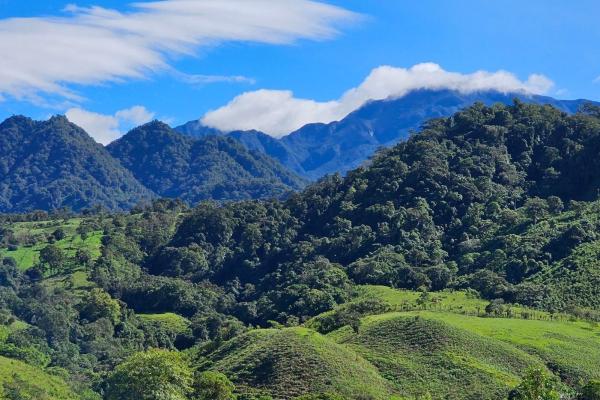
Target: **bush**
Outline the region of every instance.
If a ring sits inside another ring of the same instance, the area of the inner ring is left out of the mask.
[[[207,371],[200,374],[196,383],[196,391],[197,393],[196,398],[199,400],[234,400],[237,398],[234,394],[235,387],[225,375],[221,373],[211,371]]]
[[[116,368],[107,381],[106,400],[187,400],[193,391],[193,373],[186,358],[181,353],[155,349],[134,354]]]
[[[523,378],[522,382],[510,393],[509,398],[511,400],[560,400],[560,395],[557,390],[557,381],[544,370],[540,368],[530,368]]]
[[[595,380],[588,383],[582,388],[580,397],[578,398],[581,400],[600,400],[600,381]]]

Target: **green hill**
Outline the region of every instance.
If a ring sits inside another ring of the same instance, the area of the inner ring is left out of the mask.
[[[540,361],[522,351],[500,341],[492,340],[437,320],[418,315],[414,316],[386,314],[378,317],[370,317],[363,320],[359,333],[355,334],[346,328],[332,336],[374,364],[382,376],[393,383],[398,393],[408,396],[414,396],[429,393],[436,398],[459,399],[497,399],[505,397],[510,389],[519,382],[519,378],[528,367],[543,365]]]
[[[268,392],[278,399],[291,399],[300,394],[334,392],[351,400],[430,397],[434,399],[504,399],[532,365],[560,380],[559,391],[567,396],[599,376],[600,354],[600,278],[600,202],[597,198],[596,149],[600,144],[600,109],[569,116],[549,107],[529,106],[517,102],[513,107],[476,105],[447,119],[433,121],[406,142],[378,154],[371,163],[344,176],[331,176],[284,201],[202,202],[192,209],[175,200],[160,200],[126,213],[99,214],[46,221],[43,213],[0,216],[2,257],[21,254],[16,262],[9,258],[0,260],[0,324],[27,327],[7,335],[4,355],[68,372],[71,380],[98,391],[111,382],[111,371],[134,353],[155,348],[171,350],[164,355],[176,361],[172,373],[185,379],[182,393],[192,393],[191,386],[216,379],[233,391],[223,375],[201,375],[208,370],[222,371],[234,382],[242,400],[253,399],[251,393]],[[40,268],[30,268],[42,246],[56,244]],[[82,261],[74,257],[82,247],[91,254]],[[174,351],[190,352],[193,365]],[[145,353],[134,358],[143,363]]]
[[[303,328],[289,328],[285,329],[264,329],[252,331],[225,343],[215,351],[208,353],[198,366],[223,372],[234,381],[241,391],[264,391],[276,398],[291,398],[308,393],[334,392],[350,398],[358,398],[389,399],[391,395],[391,386],[370,363],[344,345],[338,344],[332,340],[311,330]]]
[[[355,328],[346,325],[324,336],[308,328],[257,329],[223,343],[215,350],[210,346],[195,352],[196,367],[223,372],[232,379],[242,393],[267,393],[276,398],[289,399],[305,393],[337,393],[349,399],[370,398],[413,398],[430,395],[435,399],[503,399],[518,383],[528,368],[535,367],[546,369],[566,383],[575,386],[582,382],[600,378],[600,338],[600,325],[565,316],[561,317],[512,305],[514,318],[499,318],[484,314],[486,302],[467,292],[432,293],[424,302],[422,293],[377,286],[359,287],[360,295],[355,300],[311,320],[305,325],[318,328],[320,320],[365,299],[380,299],[392,309],[406,309],[363,316]]]
[[[19,268],[25,270],[31,267],[39,261],[39,252],[51,242],[63,250],[68,257],[74,257],[78,250],[88,250],[93,261],[100,256],[102,232],[99,226],[90,225],[86,220],[82,227],[83,218],[71,218],[66,221],[62,220],[25,222],[19,222],[5,225],[0,235],[0,258],[9,257],[15,259]],[[53,236],[58,229],[65,236],[56,240]]]

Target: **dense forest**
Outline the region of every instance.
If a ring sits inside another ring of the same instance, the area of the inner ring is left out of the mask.
[[[599,191],[600,109],[589,105],[573,116],[550,106],[528,105],[516,100],[512,106],[476,104],[447,118],[432,120],[406,141],[377,153],[367,164],[343,176],[331,175],[284,200],[251,200],[221,203],[203,202],[191,208],[180,200],[158,200],[119,214],[93,210],[77,216],[65,210],[1,216],[0,231],[0,303],[5,329],[0,341],[0,376],[10,360],[35,368],[40,378],[64,380],[42,388],[15,373],[4,386],[5,398],[142,399],[457,399],[597,399],[600,392],[600,356],[598,342],[600,315],[600,210]],[[508,339],[498,335],[506,329],[513,335]]]

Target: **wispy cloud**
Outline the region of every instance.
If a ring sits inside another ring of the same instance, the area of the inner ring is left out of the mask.
[[[173,75],[179,80],[185,83],[192,85],[202,85],[216,83],[237,83],[253,85],[256,83],[256,79],[238,75],[226,76],[228,75],[211,75],[193,74],[189,74],[183,73],[179,71],[173,71]]]
[[[93,112],[80,108],[72,108],[67,111],[66,115],[69,120],[82,128],[99,143],[106,145],[122,136],[125,131],[135,126],[143,124],[153,119],[155,114],[149,111],[145,107],[137,105],[127,109],[117,111],[114,115],[107,115]]]
[[[78,85],[90,85],[134,79],[143,79],[156,72],[173,70],[169,63],[172,56],[195,56],[200,48],[230,41],[257,42],[271,44],[287,44],[299,39],[322,40],[338,35],[339,24],[355,20],[358,16],[342,8],[310,0],[165,0],[133,3],[127,13],[99,7],[81,7],[71,4],[63,10],[66,14],[57,17],[0,19],[0,95],[41,103],[48,94],[77,102],[82,100],[74,88]],[[187,79],[200,83],[223,82],[247,82],[249,78],[193,75]]]
[[[308,123],[317,122],[329,122],[338,120],[370,100],[384,99],[390,97],[401,97],[416,89],[450,89],[462,92],[471,92],[485,90],[496,90],[502,92],[525,92],[535,94],[547,93],[554,85],[551,80],[541,74],[532,74],[524,82],[508,71],[487,72],[482,71],[466,74],[447,71],[435,63],[422,63],[409,68],[397,68],[389,66],[382,66],[375,69],[369,75],[358,87],[350,89],[338,99],[326,102],[319,102],[308,99],[296,98],[291,91],[279,90],[260,90],[244,93],[234,98],[229,104],[208,113],[201,119],[204,124],[226,131],[253,129],[257,129],[276,137],[280,137],[297,129]]]

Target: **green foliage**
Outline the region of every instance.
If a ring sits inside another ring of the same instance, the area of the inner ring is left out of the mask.
[[[600,201],[596,200],[600,122],[593,113],[568,116],[550,107],[516,104],[512,106],[474,106],[448,118],[428,122],[421,133],[376,155],[369,164],[342,176],[332,175],[283,201],[204,202],[189,210],[181,200],[163,200],[111,215],[99,209],[74,217],[69,211],[0,216],[0,321],[7,325],[1,329],[0,354],[68,378],[79,392],[105,389],[115,398],[146,389],[175,398],[191,397],[190,367],[180,353],[139,352],[147,348],[178,349],[193,354],[194,370],[226,373],[242,399],[268,395],[278,399],[333,392],[349,399],[404,397],[505,398],[528,366],[547,367],[568,386],[599,379],[598,327],[600,302]],[[166,191],[181,186],[191,198],[264,196],[232,178],[225,164],[257,169],[253,179],[273,176],[261,169],[263,164],[224,139],[188,140],[178,138],[156,123],[138,129],[120,143],[131,165],[153,167],[136,173]],[[154,159],[137,153],[136,138],[147,141],[154,128],[167,145],[153,149]],[[184,181],[170,183],[152,172],[163,168],[170,159]],[[141,371],[158,383],[145,386],[131,371]],[[145,366],[153,356],[166,366],[159,372]],[[186,183],[189,168],[199,173]],[[220,170],[196,168],[195,162]],[[223,175],[233,186],[222,187]]]
[[[324,393],[322,394],[311,394],[300,396],[295,398],[295,400],[344,400],[344,398],[338,395],[329,393]]]
[[[510,394],[509,398],[515,400],[560,400],[560,395],[557,389],[556,380],[541,368],[531,368],[526,374],[521,382]]]
[[[107,380],[106,400],[186,400],[193,390],[193,373],[186,359],[180,353],[163,350],[153,349],[146,352],[134,354],[117,367]]]
[[[40,252],[40,263],[48,268],[49,272],[57,272],[64,267],[65,262],[66,258],[62,250],[57,246],[52,244],[43,248]]]
[[[236,385],[238,390],[243,393],[253,393],[252,388],[260,388],[274,398],[288,398],[313,393],[335,392],[349,399],[371,398],[375,399],[388,400],[391,394],[390,385],[379,373],[375,367],[349,348],[311,330],[304,328],[287,328],[283,329],[264,329],[251,331],[224,343],[216,349],[208,348],[200,348],[197,356],[199,369],[207,368],[225,373]]]
[[[80,311],[80,317],[91,322],[93,322],[101,318],[106,318],[115,324],[120,320],[121,314],[121,308],[118,302],[111,298],[109,294],[98,288],[94,288],[87,294],[86,294],[82,300]]]
[[[585,385],[581,390],[580,399],[583,400],[600,400],[600,381],[596,380],[592,380]]]
[[[0,124],[0,212],[19,212],[39,209],[50,210],[67,207],[77,211],[97,204],[110,209],[128,208],[140,201],[148,199],[153,195],[145,188],[100,145],[94,142],[82,129],[71,123],[64,117],[54,117],[47,121],[40,122],[19,116],[8,119]]]
[[[211,371],[206,371],[199,374],[195,386],[197,395],[195,397],[199,400],[236,400],[237,397],[234,394],[235,387],[224,374]]]
[[[0,357],[0,377],[2,390],[0,393],[5,397],[0,397],[9,400],[81,400],[62,379],[44,372],[40,369],[19,361],[3,357]]]

